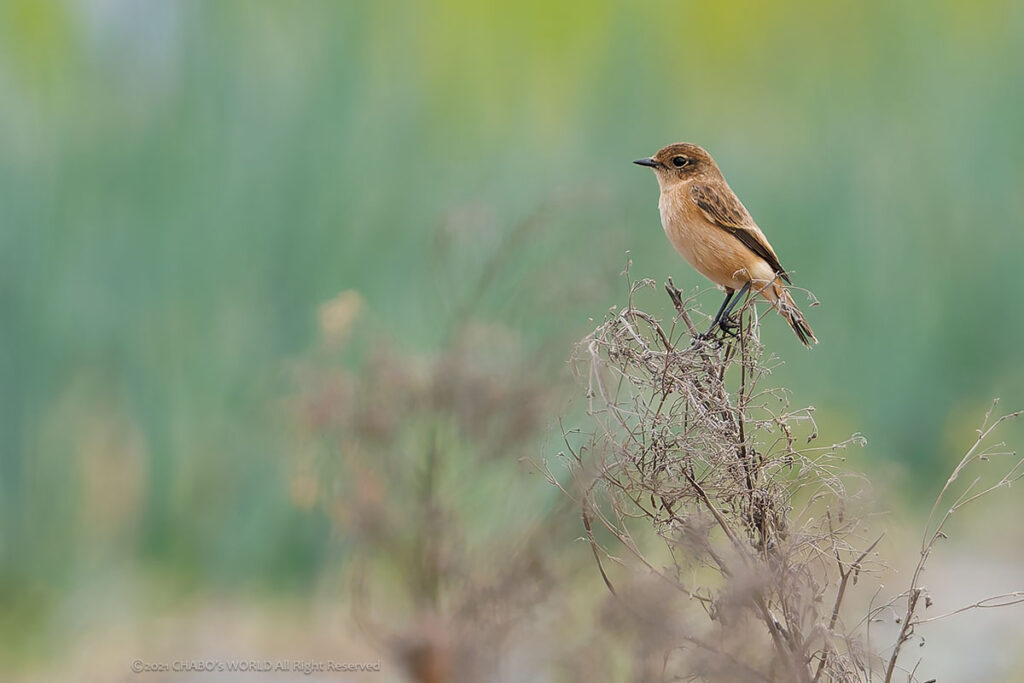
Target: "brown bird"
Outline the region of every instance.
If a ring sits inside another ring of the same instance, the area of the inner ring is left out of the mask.
[[[730,332],[729,318],[734,306],[752,290],[764,296],[787,321],[805,347],[818,341],[783,283],[791,282],[768,240],[729,186],[714,160],[702,147],[690,143],[676,143],[664,147],[652,157],[635,160],[635,164],[653,168],[660,187],[659,208],[663,227],[673,246],[697,271],[726,291],[726,297],[707,333],[717,325],[725,332]]]

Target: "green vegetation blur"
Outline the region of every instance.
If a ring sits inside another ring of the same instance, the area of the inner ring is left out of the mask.
[[[317,346],[320,305],[349,290],[359,294],[370,339],[339,354],[338,364],[357,369],[378,337],[408,355],[444,349],[458,320],[471,319],[507,328],[564,397],[576,393],[565,364],[571,348],[626,292],[621,270],[696,291],[708,285],[671,250],[659,225],[653,174],[629,163],[672,141],[694,141],[709,149],[794,276],[822,302],[805,310],[822,343],[805,352],[780,319],[765,318],[763,337],[783,363],[771,380],[790,388],[795,405],[813,404],[826,442],[862,431],[870,442],[852,464],[863,469],[896,462],[924,501],[995,395],[1007,409],[1024,407],[1024,319],[1018,293],[1024,233],[1024,5],[1012,2],[696,2],[675,0],[538,2],[127,2],[16,0],[0,6],[0,588],[6,605],[5,633],[42,620],[85,575],[118,566],[164,574],[185,590],[234,585],[297,591],[348,551],[323,512],[295,504],[285,460],[290,428],[279,406],[295,390],[288,369]],[[558,404],[532,451],[539,458],[558,449]],[[663,291],[650,290],[641,304],[667,318],[672,313]],[[713,312],[720,295],[709,290],[700,301]]]

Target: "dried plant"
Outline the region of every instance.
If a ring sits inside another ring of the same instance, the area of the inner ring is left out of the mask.
[[[699,334],[691,312],[693,305],[670,281],[666,287],[677,314],[669,326],[635,306],[634,295],[654,281],[630,282],[627,306],[613,309],[602,324],[578,345],[573,364],[586,388],[592,429],[566,433],[565,453],[573,484],[557,484],[581,506],[585,533],[603,580],[615,598],[615,624],[639,629],[637,677],[642,680],[891,681],[898,672],[901,650],[923,619],[918,616],[925,600],[919,576],[950,514],[974,500],[1021,477],[1020,461],[990,489],[969,488],[937,523],[931,520],[910,588],[860,619],[845,619],[850,589],[863,575],[884,569],[877,549],[882,535],[872,535],[863,508],[868,481],[845,465],[844,448],[864,442],[859,435],[825,446],[813,445],[818,436],[812,408],[791,408],[785,390],[767,386],[766,378],[780,361],[765,353],[759,337],[758,310],[752,302],[741,308],[736,336]],[[905,602],[895,643],[883,650],[872,650],[869,628]],[[939,497],[932,516],[965,466],[996,454],[982,445],[1005,417],[987,424]],[[659,578],[658,587],[634,588],[636,571],[619,583],[611,566],[638,567]],[[1017,592],[972,607],[1021,601]]]
[[[323,306],[321,346],[294,365],[292,499],[299,508],[320,508],[353,550],[344,573],[351,590],[351,616],[368,640],[414,681],[429,683],[523,679],[531,671],[567,681],[865,681],[920,680],[899,661],[919,626],[954,613],[1024,600],[1021,592],[997,596],[933,618],[921,616],[933,599],[922,583],[924,567],[955,511],[1020,477],[1021,461],[990,485],[957,486],[976,463],[1009,455],[1004,448],[985,445],[1003,418],[988,417],[976,443],[957,467],[936,503],[908,590],[884,600],[877,586],[883,567],[878,534],[865,513],[867,480],[846,466],[844,449],[863,442],[860,436],[820,447],[812,408],[790,408],[787,392],[768,383],[779,360],[763,351],[755,306],[741,308],[736,337],[698,335],[694,302],[668,283],[675,316],[667,326],[635,305],[634,294],[652,281],[630,283],[628,300],[577,347],[573,365],[586,388],[592,429],[565,435],[572,477],[559,504],[551,504],[552,489],[528,488],[515,471],[535,451],[555,405],[554,384],[511,329],[459,318],[443,348],[432,354],[403,352],[374,326],[359,295],[347,291]],[[581,509],[585,535],[609,592],[591,590],[583,555],[565,551],[565,541],[577,534],[574,504]],[[519,486],[514,514],[488,515],[488,505],[501,499],[478,493]],[[362,361],[350,369],[338,357],[365,347]]]
[[[454,328],[449,344],[434,354],[402,352],[374,327],[358,294],[344,292],[321,308],[321,345],[291,368],[297,392],[287,403],[293,426],[292,481],[290,493],[297,507],[323,509],[338,535],[353,547],[345,566],[345,583],[351,587],[351,617],[369,643],[416,683],[455,683],[488,680],[500,669],[497,657],[558,585],[563,566],[550,563],[562,539],[571,538],[574,519],[568,502],[546,487],[534,487],[535,503],[552,514],[493,515],[487,505],[506,505],[502,496],[485,497],[480,491],[507,489],[520,461],[536,449],[552,407],[551,388],[515,332],[499,325],[469,321]],[[353,370],[338,361],[339,353],[360,342],[369,347],[364,360]]]
[[[926,565],[939,541],[948,538],[945,528],[951,517],[969,504],[1000,489],[1009,487],[1024,476],[1024,459],[1017,459],[1015,452],[1006,450],[1006,443],[989,443],[995,430],[1008,420],[1020,416],[1020,411],[994,417],[994,410],[999,405],[996,399],[986,414],[974,442],[956,466],[937,497],[931,509],[921,542],[920,555],[913,572],[909,588],[880,606],[872,608],[866,621],[868,626],[874,621],[884,620],[886,614],[897,614],[894,618],[899,627],[898,634],[884,669],[884,679],[887,683],[894,677],[903,646],[913,637],[917,626],[947,618],[973,609],[1003,607],[1024,602],[1024,590],[992,596],[937,616],[925,618],[921,616],[922,607],[931,607],[932,597],[921,582]],[[953,492],[954,484],[968,467],[990,460],[1007,458],[1011,459],[1011,465],[992,485],[979,487],[983,477],[977,476],[959,494],[953,503],[939,516],[941,506]],[[920,659],[909,674],[912,681]],[[900,611],[899,604],[906,604]]]

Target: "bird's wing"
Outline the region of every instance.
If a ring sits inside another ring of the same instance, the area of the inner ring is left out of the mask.
[[[763,234],[745,208],[731,191],[722,192],[708,185],[695,184],[690,187],[691,197],[707,219],[712,223],[730,233],[755,254],[765,260],[773,270],[789,284],[790,279],[781,265],[774,251]]]

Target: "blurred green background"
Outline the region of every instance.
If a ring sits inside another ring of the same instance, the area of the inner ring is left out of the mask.
[[[994,395],[1009,408],[1024,407],[1023,316],[1017,294],[1024,241],[1024,5],[1018,2],[698,2],[674,0],[483,3],[474,1],[250,3],[13,0],[0,4],[0,583],[3,637],[26,667],[75,634],[66,619],[84,588],[96,602],[127,577],[149,577],[143,595],[267,594],[301,596],[358,552],[321,506],[298,503],[288,453],[295,451],[295,428],[280,406],[297,391],[292,369],[319,353],[318,309],[349,289],[360,303],[363,337],[318,363],[356,373],[383,338],[396,353],[424,359],[449,347],[465,321],[500,327],[549,390],[548,408],[520,455],[539,458],[558,450],[558,416],[575,390],[564,365],[572,345],[625,293],[621,273],[629,251],[633,277],[667,278],[693,291],[707,286],[669,247],[657,219],[655,179],[629,162],[681,139],[709,149],[800,285],[822,302],[806,312],[822,344],[806,353],[781,321],[769,317],[762,329],[768,345],[785,363],[771,380],[791,389],[795,405],[814,404],[827,442],[860,430],[869,440],[855,467],[892,474],[905,484],[910,507],[925,506]],[[558,505],[544,480],[526,477],[514,461],[489,472],[502,517],[528,499],[536,517]],[[642,305],[668,317],[668,299],[652,290]],[[713,310],[719,294],[708,292],[703,307]],[[161,597],[141,599],[159,614]]]

